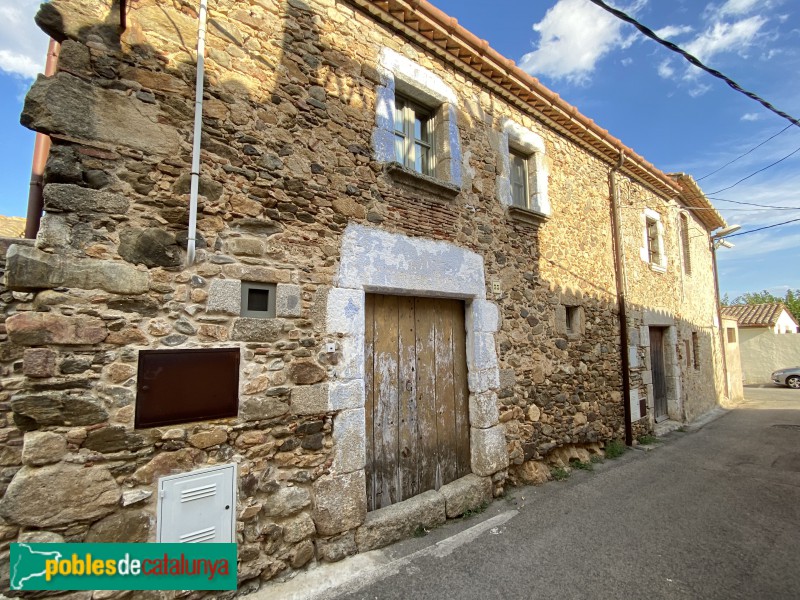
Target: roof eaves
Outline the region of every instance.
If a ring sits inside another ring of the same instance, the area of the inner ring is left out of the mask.
[[[709,231],[719,228],[728,226],[726,221],[710,202],[692,176],[684,173],[671,173],[670,176],[677,180],[681,187],[680,201],[689,208],[699,209],[693,212]]]
[[[666,197],[671,198],[680,194],[681,186],[675,181],[567,102],[491,47],[486,40],[482,40],[458,24],[457,20],[451,17],[425,0],[348,0],[353,4],[387,25],[397,30],[474,77],[521,109],[533,112],[539,119],[611,164],[617,164],[621,153],[627,158],[621,171]]]

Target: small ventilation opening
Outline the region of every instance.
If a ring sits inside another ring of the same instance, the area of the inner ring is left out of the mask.
[[[275,318],[276,284],[262,283],[254,283],[242,282],[241,316],[253,318]]]

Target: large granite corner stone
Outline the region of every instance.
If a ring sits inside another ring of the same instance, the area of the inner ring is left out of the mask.
[[[180,148],[180,137],[176,128],[166,122],[158,105],[145,102],[133,95],[99,87],[61,71],[52,77],[39,77],[28,92],[20,119],[22,125],[38,132],[49,134],[59,134],[77,138],[133,148],[149,155],[175,156]]]
[[[318,534],[322,536],[331,536],[357,527],[363,523],[367,516],[366,495],[366,482],[364,470],[340,475],[325,475],[316,480],[313,485],[314,499],[312,517],[315,523]]]
[[[281,337],[283,330],[283,321],[278,319],[238,318],[234,322],[231,334],[232,341],[255,342],[272,342],[277,341]]]
[[[64,258],[58,255],[41,251],[36,248],[15,244],[9,248],[7,255],[7,284],[10,289],[17,291],[31,291],[59,287],[71,287],[83,289],[100,289],[112,293],[138,295],[147,292],[149,288],[149,275],[125,263],[104,260]]]
[[[119,505],[121,494],[119,487],[108,469],[98,466],[90,467],[68,464],[59,464],[35,468],[24,466],[12,480],[0,505],[0,515],[10,522],[24,526],[45,527],[67,525],[77,522],[93,521],[112,513]]]
[[[44,208],[47,212],[104,213],[117,214],[121,215],[127,212],[130,202],[123,196],[106,191],[101,191],[70,184],[51,183],[44,187]]]
[[[370,512],[364,523],[356,532],[356,542],[359,552],[365,552],[383,547],[405,538],[411,537],[419,527],[430,528],[443,524],[446,520],[446,508],[444,496],[435,491],[431,490],[407,500]]]

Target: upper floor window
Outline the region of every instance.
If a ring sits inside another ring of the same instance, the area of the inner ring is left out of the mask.
[[[680,214],[679,222],[680,226],[680,232],[683,260],[684,272],[687,274],[691,274],[691,263],[690,240],[689,220],[686,214]]]
[[[543,137],[533,132],[508,119],[504,121],[499,146],[497,188],[498,199],[505,205],[515,208],[520,208],[535,214],[538,218],[549,216],[551,211],[548,197],[546,164],[544,159],[545,149]],[[516,215],[524,211],[514,211]]]
[[[397,95],[395,101],[395,124],[394,128],[395,140],[395,154],[397,162],[408,168],[423,174],[431,176],[435,175],[434,136],[434,120],[431,111],[412,101]]]
[[[376,87],[376,125],[371,138],[376,160],[386,163],[390,173],[408,183],[419,183],[421,178],[415,178],[415,173],[431,178],[424,185],[433,185],[441,193],[458,194],[462,181],[462,159],[456,113],[458,99],[454,91],[438,75],[392,49],[384,48],[381,52],[378,69],[382,79]]]
[[[646,208],[642,216],[643,230],[643,239],[640,251],[641,259],[645,262],[649,264],[651,269],[655,271],[664,272],[667,266],[667,258],[665,253],[664,234],[664,229],[660,213]]]
[[[647,248],[650,264],[661,265],[661,259],[659,239],[658,223],[655,219],[647,218],[646,221]]]
[[[512,204],[525,208],[529,208],[529,201],[530,199],[528,177],[528,158],[517,151],[510,149],[509,154],[510,178],[511,188]]]

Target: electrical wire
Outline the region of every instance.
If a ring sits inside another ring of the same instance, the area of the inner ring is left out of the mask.
[[[718,198],[710,196],[706,196],[708,200],[712,200],[716,202],[727,202],[742,205],[774,209],[785,210],[794,210],[800,208],[800,207],[794,207],[778,206],[762,204]],[[731,210],[729,209],[722,209],[725,210]]]
[[[784,225],[800,221],[800,218],[798,218],[759,228],[738,233],[736,233],[725,236],[725,238],[735,237],[752,233]]]
[[[744,157],[786,131],[792,127],[792,123],[783,129],[752,148],[746,152],[742,154],[713,171],[695,180],[698,182],[715,174]]]
[[[758,174],[780,163],[789,158],[798,152],[800,152],[800,146],[793,151],[787,155],[776,161],[762,168],[739,180],[733,184],[724,188],[709,193],[711,194],[715,194],[726,191],[732,188]]]
[[[697,58],[673,43],[660,37],[653,31],[622,11],[608,5],[602,0],[589,0],[589,1],[637,28],[642,34],[684,57],[688,61],[695,66],[724,81],[733,89],[762,104],[765,108],[787,120],[794,125],[800,127],[800,120],[777,108],[767,101],[756,94],[745,89],[719,71],[706,66]]]

